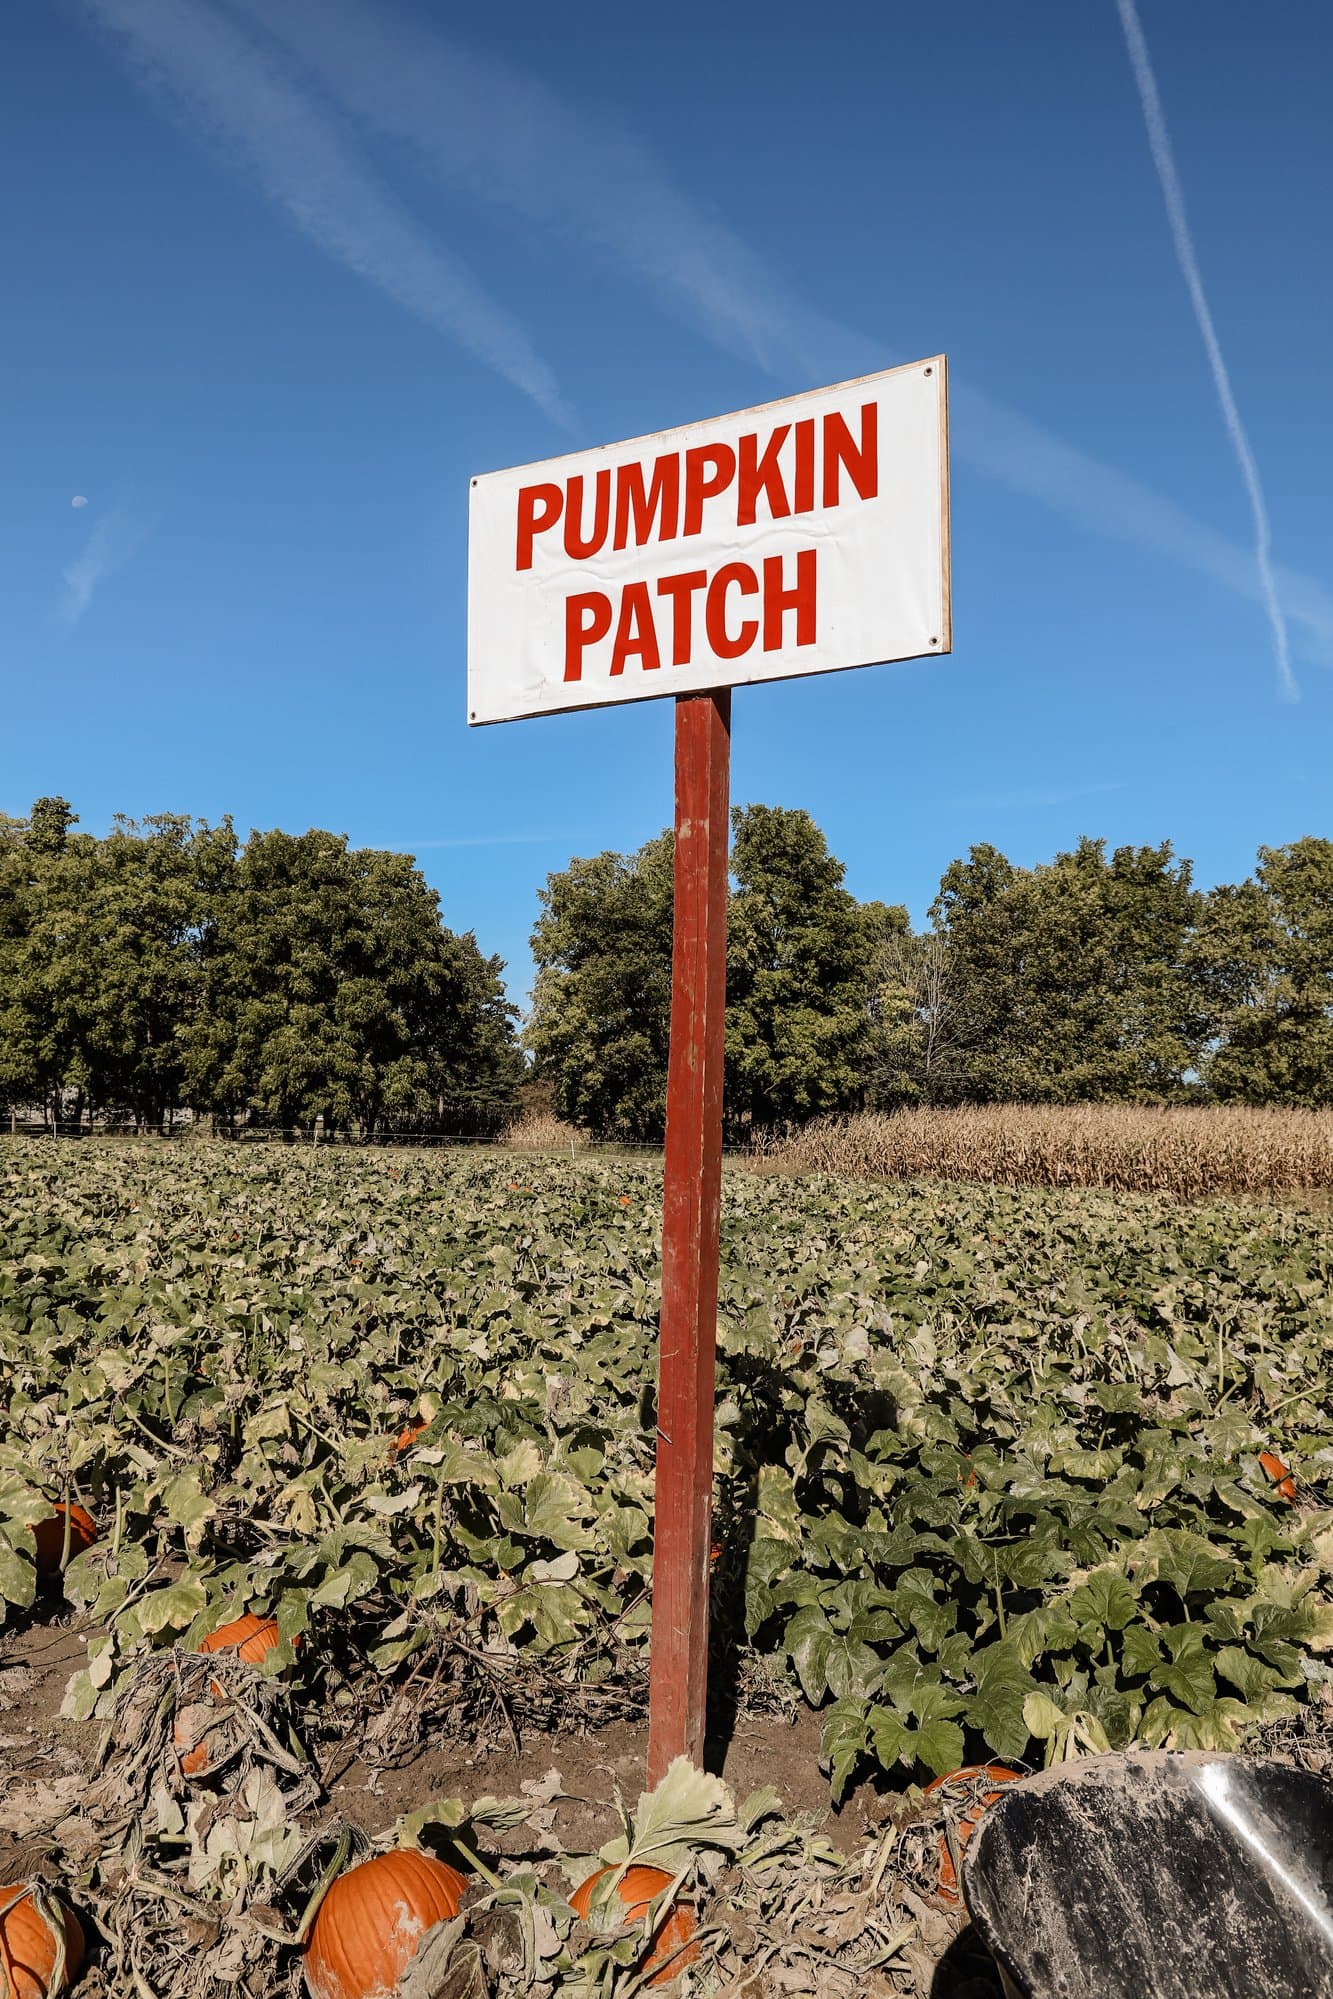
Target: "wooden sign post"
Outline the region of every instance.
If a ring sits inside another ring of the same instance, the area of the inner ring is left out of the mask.
[[[648,1766],[651,1784],[678,1754],[702,1761],[706,1701],[725,1012],[731,687],[945,653],[951,648],[945,360],[938,357],[706,422],[473,479],[470,511],[468,721],[480,724],[655,697],[676,696],[675,919],[665,1161]]]
[[[730,690],[680,697],[676,702],[673,966],[665,1150],[656,1472],[648,1782],[654,1784],[678,1754],[702,1764],[706,1709],[725,1020],[729,805]]]

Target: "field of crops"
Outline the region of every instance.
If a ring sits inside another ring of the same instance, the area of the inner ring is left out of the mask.
[[[1185,1199],[1327,1194],[1333,1189],[1333,1110],[1251,1108],[1242,1106],[1085,1103],[1060,1105],[974,1104],[816,1120],[769,1150],[770,1161],[796,1170],[901,1179],[925,1177],[1051,1188],[1100,1186],[1123,1192],[1161,1192]]]
[[[651,1568],[659,1175],[635,1163],[0,1141],[0,1592],[11,1632],[72,1616],[89,1645],[65,1701],[70,1724],[96,1722],[101,1787],[21,1820],[103,1932],[104,1990],[156,1994],[295,1990],[297,1904],[346,1859],[319,1783],[342,1742],[400,1755],[433,1738],[524,1739],[538,1772],[560,1763],[562,1737],[642,1714]],[[725,1179],[714,1571],[718,1715],[803,1701],[818,1709],[821,1759],[835,1800],[867,1778],[894,1792],[976,1762],[1034,1764],[1130,1742],[1224,1748],[1328,1715],[1333,1636],[1333,1224],[1315,1215],[1099,1193],[762,1177],[736,1170]],[[920,1985],[918,1898],[892,1905],[883,1858],[854,1879],[814,1834],[679,1783],[656,1817],[642,1808],[627,1850],[655,1853],[701,1910],[703,1954],[677,1989],[719,1990],[748,1962],[734,1925],[708,1923],[719,1882],[759,1935],[805,1879],[803,1950],[830,1909],[822,1991],[911,1992]],[[598,1945],[530,1856],[484,1866],[495,1912],[523,1901],[522,1948],[476,1947],[458,1992],[634,1992],[646,1931]],[[468,1857],[545,1808],[534,1788],[524,1807],[418,1810],[406,1832]],[[245,1613],[274,1617],[280,1642],[255,1670],[192,1657],[208,1634]],[[99,1537],[81,1552],[71,1529],[62,1589],[38,1581],[34,1533],[59,1501],[88,1509]],[[182,1777],[181,1715],[218,1734],[202,1786]],[[215,1931],[203,1957],[180,1946],[184,1907]],[[871,1880],[858,1939],[852,1949],[845,1911]],[[226,1723],[208,1720],[223,1675]]]

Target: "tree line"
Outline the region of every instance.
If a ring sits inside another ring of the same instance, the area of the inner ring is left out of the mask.
[[[945,869],[926,930],[914,933],[904,907],[858,902],[844,887],[844,871],[807,813],[754,805],[734,810],[729,908],[725,1114],[733,1138],[800,1123],[819,1113],[967,1102],[1207,1101],[1318,1106],[1333,1104],[1333,842],[1312,837],[1260,851],[1252,879],[1202,892],[1169,843],[1113,850],[1095,838],[1030,869],[984,844]],[[625,1140],[654,1138],[663,1130],[670,972],[672,834],[666,832],[631,855],[606,853],[549,876],[532,942],[538,970],[527,1043],[562,1115]]]
[[[53,1120],[112,1115],[157,1127],[185,1110],[229,1132],[246,1125],[368,1135],[441,1126],[458,1132],[492,1132],[509,1117],[522,1068],[499,958],[483,956],[472,934],[455,935],[441,921],[437,897],[407,856],[350,847],[345,835],[256,831],[242,845],[229,819],[216,826],[174,814],[116,821],[105,839],[82,834],[67,800],[46,797],[23,820],[0,815],[0,1109],[40,1106]]]
[[[670,999],[673,836],[666,831],[633,853],[578,858],[546,879],[532,945],[537,970],[530,1016],[521,1037],[497,959],[443,924],[438,899],[408,855],[351,847],[342,834],[251,832],[174,815],[116,820],[105,839],[82,833],[67,801],[49,797],[23,818],[0,817],[0,1110],[43,1106],[50,1118],[112,1117],[156,1127],[185,1111],[229,1132],[252,1127],[370,1135],[437,1130],[486,1135],[502,1128],[523,1096],[608,1139],[654,1141],[663,1131]],[[945,869],[926,930],[914,931],[903,906],[857,901],[817,825],[804,811],[753,805],[734,811],[728,920],[725,1117],[737,1140],[843,1110],[968,1102],[1193,1101],[1333,1105],[1333,842],[1312,837],[1260,851],[1252,878],[1202,893],[1169,844],[1114,849],[1092,838],[1032,869],[983,844]]]

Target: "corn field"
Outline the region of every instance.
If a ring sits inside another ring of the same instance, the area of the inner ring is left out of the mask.
[[[782,1142],[769,1157],[774,1166],[799,1171],[903,1179],[966,1180],[1039,1187],[1101,1186],[1125,1192],[1162,1192],[1184,1199],[1333,1189],[1333,1110],[1088,1105],[1064,1106],[993,1105],[913,1110],[817,1121]]]
[[[563,1153],[585,1149],[591,1142],[588,1133],[560,1118],[552,1112],[528,1112],[510,1124],[503,1135],[502,1144],[509,1149],[538,1152]]]

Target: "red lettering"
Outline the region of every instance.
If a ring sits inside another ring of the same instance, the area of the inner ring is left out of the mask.
[[[732,659],[740,657],[753,645],[759,630],[758,620],[743,619],[734,638],[729,636],[726,624],[726,594],[733,583],[742,596],[756,594],[759,586],[753,570],[746,564],[730,563],[722,566],[716,573],[709,586],[705,606],[705,620],[709,647],[719,659]]]
[[[817,550],[810,548],[797,551],[796,558],[796,584],[791,590],[783,587],[783,558],[779,556],[765,558],[763,562],[763,651],[768,652],[783,650],[783,618],[790,609],[796,612],[796,645],[802,647],[816,642],[816,625]]]
[[[673,639],[672,664],[677,666],[690,664],[692,648],[692,605],[694,593],[708,584],[707,571],[699,570],[660,578],[657,584],[658,595],[671,597],[673,609]]]
[[[704,500],[725,491],[735,474],[735,452],[727,445],[704,445],[687,450],[685,454],[685,493],[683,531],[685,535],[697,534],[701,531]]]
[[[830,507],[839,503],[839,468],[846,469],[857,493],[863,500],[875,499],[878,489],[878,473],[877,402],[864,404],[861,411],[861,437],[859,445],[855,444],[846,421],[838,412],[831,412],[824,417],[824,437],[823,504]]]
[[[554,483],[520,488],[517,509],[517,546],[516,569],[522,571],[532,568],[533,541],[536,534],[549,528],[559,519],[563,504],[563,489]],[[539,504],[543,510],[538,512]]]
[[[588,645],[597,643],[607,635],[611,627],[612,609],[610,599],[603,592],[588,592],[570,596],[566,601],[566,630],[564,678],[566,682],[581,680],[583,653]]]
[[[798,514],[813,510],[815,503],[815,418],[799,420],[795,427],[795,472],[793,486],[793,511]]]
[[[590,537],[583,536],[583,510],[584,478],[582,474],[570,477],[565,517],[564,544],[566,552],[572,559],[583,559],[598,552],[605,543],[609,525],[611,484],[611,468],[601,468],[595,474],[593,528]]]
[[[651,537],[654,521],[660,516],[657,540],[675,539],[679,508],[680,454],[674,453],[654,460],[651,484],[645,489],[644,467],[636,463],[617,467],[615,522],[613,547],[618,550],[627,546],[632,516],[634,546],[644,546]]]
[[[625,585],[614,640],[610,673],[614,676],[622,674],[627,656],[637,653],[645,670],[656,670],[661,663],[648,586],[644,581]]]
[[[739,440],[737,524],[752,525],[756,520],[756,502],[761,492],[766,499],[770,516],[774,519],[784,518],[791,512],[778,459],[782,447],[791,430],[791,425],[783,425],[772,432],[762,454],[758,454],[758,437],[754,434],[743,435]]]

